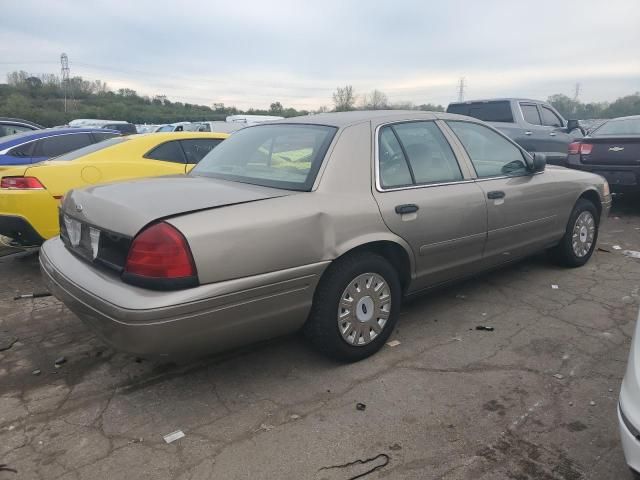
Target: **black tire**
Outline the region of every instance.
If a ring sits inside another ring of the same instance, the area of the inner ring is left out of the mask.
[[[580,197],[576,203],[568,221],[564,235],[558,245],[549,250],[550,255],[554,262],[562,266],[573,268],[582,266],[588,262],[596,246],[599,230],[599,215],[596,206],[590,201]],[[572,244],[573,229],[578,218],[585,210],[591,213],[595,222],[595,231],[593,241],[589,250],[584,256],[580,257],[575,254]]]
[[[401,286],[397,272],[394,268],[383,256],[370,252],[358,252],[341,258],[335,261],[328,267],[315,291],[312,308],[308,319],[303,329],[303,333],[316,349],[328,356],[341,361],[350,362],[358,361],[368,357],[378,351],[385,343],[395,328],[400,311],[402,296]],[[337,317],[341,297],[348,285],[360,275],[367,273],[374,273],[380,276],[388,285],[391,298],[390,312],[386,323],[379,334],[366,345],[357,346],[349,344],[342,336],[338,327]]]

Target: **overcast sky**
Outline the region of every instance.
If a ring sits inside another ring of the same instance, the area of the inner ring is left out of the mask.
[[[211,105],[214,101],[245,108],[264,108],[274,101],[297,108],[314,109],[322,105],[332,106],[331,94],[337,86],[351,84],[360,95],[376,88],[386,93],[391,101],[446,104],[457,99],[457,83],[462,75],[466,78],[466,99],[502,96],[520,96],[544,99],[557,92],[573,96],[576,83],[581,83],[581,101],[611,100],[640,90],[640,0],[362,0],[261,0],[149,1],[145,0],[73,1],[72,0],[10,1],[3,6],[0,27],[0,80],[10,71],[21,69],[33,73],[60,73],[60,53],[67,52],[72,75],[104,80],[113,88],[129,87],[147,95],[164,94],[174,100]]]

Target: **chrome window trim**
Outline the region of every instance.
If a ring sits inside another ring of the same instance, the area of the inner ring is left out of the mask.
[[[374,164],[375,186],[377,191],[381,193],[396,191],[409,190],[461,184],[472,183],[475,179],[467,179],[451,182],[438,182],[399,186],[386,188],[382,186],[380,178],[379,159],[379,135],[381,128],[391,125],[403,123],[424,122],[434,122],[444,136],[445,140],[449,145],[459,167],[463,178],[465,173],[454,147],[447,136],[438,123],[438,118],[432,119],[414,119],[416,120],[406,119],[393,121],[380,124],[375,128],[374,135]]]
[[[17,144],[0,151],[0,155],[6,155],[9,151],[13,149],[30,143],[55,137],[69,135],[86,134],[91,135],[91,132],[68,132],[66,133],[61,133],[35,139],[32,139],[19,144]]]

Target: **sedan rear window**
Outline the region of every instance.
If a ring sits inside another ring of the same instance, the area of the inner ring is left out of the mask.
[[[638,118],[621,119],[608,121],[591,133],[591,136],[604,136],[627,135],[640,135],[640,117]]]
[[[229,180],[277,188],[296,190],[310,190],[329,146],[337,130],[333,127],[318,125],[288,124],[262,125],[243,129],[235,133],[206,155],[192,171],[192,175],[209,176]]]

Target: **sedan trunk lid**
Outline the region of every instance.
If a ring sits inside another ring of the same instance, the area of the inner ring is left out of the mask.
[[[640,165],[640,137],[636,136],[604,137],[599,137],[585,138],[581,143],[593,145],[590,154],[582,154],[581,159],[583,164],[602,165]]]
[[[125,236],[132,237],[146,225],[156,220],[197,211],[294,194],[296,192],[198,176],[185,176],[179,175],[94,186],[86,189],[70,191],[66,196],[62,208],[65,214],[90,225]]]

